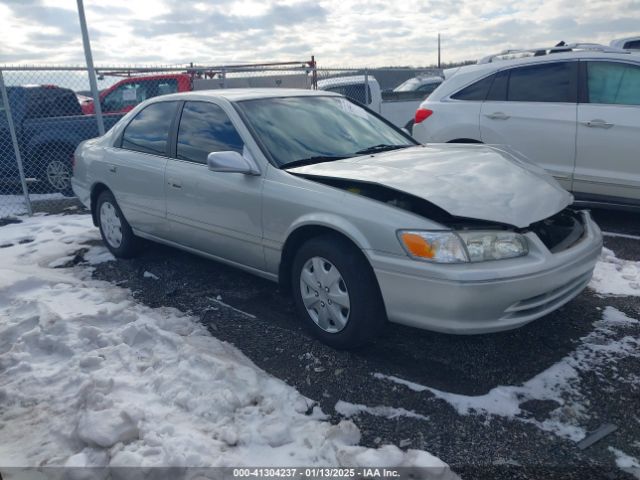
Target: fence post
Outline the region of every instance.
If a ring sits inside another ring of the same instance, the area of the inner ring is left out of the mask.
[[[5,84],[2,70],[0,70],[0,88],[8,124],[16,161],[20,177],[23,193],[28,214],[30,216],[33,214],[32,210],[22,162],[20,151],[10,105],[7,90]]]
[[[317,66],[314,55],[313,57],[312,55],[310,64],[312,68],[312,88],[313,90],[317,90],[317,80],[318,82],[317,75]]]
[[[368,70],[369,69],[365,68],[364,73],[364,83],[365,101],[365,105],[369,105],[370,101],[369,96],[370,88],[369,90],[368,74]]]
[[[77,4],[84,48],[87,68],[89,77],[89,81],[93,99],[94,111],[96,118],[98,132],[100,136],[105,135],[105,130],[102,113],[95,71],[92,56],[90,44],[83,3],[83,0],[77,0]]]

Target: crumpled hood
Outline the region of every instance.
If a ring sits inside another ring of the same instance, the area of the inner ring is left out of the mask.
[[[538,167],[518,159],[500,149],[484,145],[431,144],[373,155],[367,155],[341,160],[294,168],[287,170],[296,174],[353,180],[383,185],[425,199],[455,216],[498,222],[522,228],[553,215],[572,203],[573,197],[561,187],[553,178]]]

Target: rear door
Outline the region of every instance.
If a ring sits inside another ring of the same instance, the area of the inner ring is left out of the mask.
[[[262,177],[242,174],[210,171],[207,166],[207,157],[210,152],[234,151],[248,156],[244,142],[227,113],[220,104],[207,101],[186,101],[183,107],[177,134],[174,158],[169,160],[166,171],[167,189],[167,215],[171,229],[171,239],[178,243],[235,263],[264,270],[264,255],[262,245],[262,225],[261,198],[263,181]]]
[[[557,179],[565,189],[571,190],[575,158],[577,95],[578,61],[558,61],[518,67],[503,71],[496,76],[486,101],[482,105],[480,119],[481,138],[484,143],[506,145],[521,153],[531,161],[543,167]]]
[[[603,61],[588,61],[583,63],[584,94],[578,107],[577,159],[574,180],[574,191],[589,196],[618,197],[640,202],[640,64],[629,62]],[[614,202],[616,198],[603,198]]]
[[[96,178],[104,178],[106,183],[112,190],[126,218],[134,228],[149,234],[162,237],[167,232],[165,189],[165,170],[170,149],[169,133],[175,122],[179,101],[152,103],[139,112],[124,129],[115,147],[109,148],[100,167],[104,170],[95,174]]]

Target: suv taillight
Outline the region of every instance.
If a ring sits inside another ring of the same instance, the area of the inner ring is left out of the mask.
[[[414,122],[415,124],[419,124],[420,123],[429,117],[433,114],[433,110],[420,108],[416,111]]]

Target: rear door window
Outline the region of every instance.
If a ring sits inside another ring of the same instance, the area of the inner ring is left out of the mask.
[[[177,102],[163,102],[151,104],[138,113],[125,129],[123,133],[121,147],[125,149],[139,152],[165,156],[168,155],[168,142],[171,125],[176,112]]]
[[[178,159],[202,163],[206,163],[209,152],[234,151],[242,153],[243,147],[243,141],[227,115],[221,107],[215,104],[206,102],[186,102],[182,112],[178,133],[176,154]]]
[[[507,101],[532,102],[568,102],[575,103],[577,99],[577,62],[557,62],[516,68],[510,70],[507,95]]]
[[[587,82],[588,102],[599,104],[640,105],[640,66],[623,63],[594,61],[592,62],[587,62]]]

